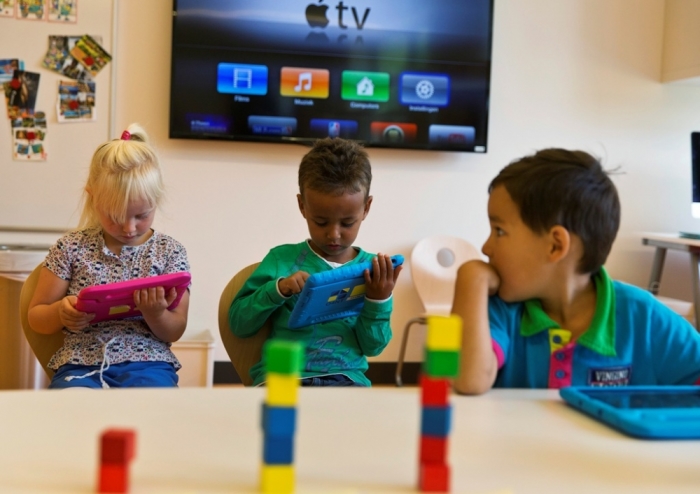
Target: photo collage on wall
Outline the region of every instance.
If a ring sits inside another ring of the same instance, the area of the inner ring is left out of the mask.
[[[111,61],[111,57],[101,45],[101,36],[84,35],[82,36],[50,36],[48,50],[43,61],[42,66],[73,80],[69,81],[63,80],[59,81],[57,108],[57,118],[60,123],[96,121],[95,101],[96,85],[93,78]]]
[[[11,123],[12,139],[12,154],[14,160],[25,161],[45,161],[47,156],[45,143],[46,131],[46,117],[44,112],[34,110],[39,86],[40,74],[24,70],[24,63],[18,59],[0,59],[0,85],[2,85],[7,107],[7,116]]]
[[[96,85],[94,78],[111,60],[110,54],[101,46],[102,38],[97,35],[78,34],[74,35],[52,35],[48,37],[48,48],[41,63],[42,67],[60,75],[57,86],[56,121],[60,123],[96,121]],[[42,161],[47,159],[46,139],[47,133],[47,113],[35,109],[41,74],[25,68],[23,61],[17,58],[0,59],[0,87],[4,93],[7,110],[7,116],[11,123],[13,160],[22,161]],[[18,20],[57,22],[70,24],[77,22],[78,0],[0,0],[0,17],[11,17]]]
[[[19,117],[11,120],[13,159],[21,161],[45,161],[47,156],[45,145],[46,129],[46,119],[43,112],[36,112],[33,116],[23,117]]]
[[[22,20],[43,21],[67,23],[77,23],[77,0],[0,0],[0,17],[14,17]]]

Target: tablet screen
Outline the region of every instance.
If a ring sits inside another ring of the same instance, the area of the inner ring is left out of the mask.
[[[695,408],[700,408],[700,388],[696,389],[684,389],[680,390],[669,387],[668,389],[650,390],[639,390],[624,388],[611,388],[596,390],[580,390],[585,394],[594,399],[599,400],[611,406],[622,409]]]

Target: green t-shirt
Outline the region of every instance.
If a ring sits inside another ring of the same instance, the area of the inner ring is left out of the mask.
[[[298,297],[294,295],[288,298],[282,297],[277,288],[277,281],[297,271],[303,271],[313,274],[334,269],[311,249],[305,240],[303,243],[282,245],[271,249],[237,294],[229,310],[229,320],[233,333],[240,337],[252,336],[261,328],[267,319],[271,320],[271,337],[302,342],[305,346],[305,367],[301,374],[302,378],[334,374],[342,374],[360,384],[372,385],[363,373],[368,369],[367,356],[377,356],[391,340],[390,318],[392,309],[392,298],[382,301],[366,301],[359,316],[345,318],[295,329],[289,329],[287,323]],[[255,385],[264,382],[264,357],[250,369],[250,375]],[[344,265],[352,265],[370,260],[375,256],[357,248],[357,256]]]

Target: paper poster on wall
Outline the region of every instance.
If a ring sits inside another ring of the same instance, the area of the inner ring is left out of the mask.
[[[15,70],[22,70],[24,66],[23,62],[17,59],[0,59],[0,84],[10,81],[13,77]]]
[[[71,36],[51,35],[49,38],[49,47],[42,63],[44,67],[62,74],[69,78],[82,81],[91,79],[92,78],[88,70],[77,60],[71,56],[70,51],[76,44],[80,40],[81,36]],[[101,36],[90,36],[99,43],[101,42]]]
[[[15,0],[0,0],[0,16],[5,17],[14,17],[15,13]]]
[[[57,106],[57,118],[59,123],[74,122],[85,122],[96,121],[95,100],[95,82],[91,81],[59,81],[59,95]]]
[[[17,0],[16,14],[16,18],[27,20],[44,20],[46,13],[46,0]]]
[[[33,115],[39,84],[40,74],[21,70],[15,70],[13,77],[9,82],[4,83],[5,95],[7,106],[8,118],[13,119],[20,117]]]
[[[52,22],[73,23],[77,23],[77,0],[49,0],[48,20]]]
[[[75,45],[70,51],[70,54],[84,66],[93,77],[97,75],[111,60],[111,57],[97,41],[89,35],[85,35],[78,40]]]
[[[46,140],[46,120],[44,112],[37,111],[33,117],[16,118],[11,120],[12,135],[13,143],[13,159],[17,161],[44,161],[48,158],[45,144]]]

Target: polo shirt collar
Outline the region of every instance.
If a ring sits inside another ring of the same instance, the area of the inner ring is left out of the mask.
[[[596,306],[593,319],[587,331],[578,338],[577,343],[582,345],[604,356],[616,356],[615,343],[615,295],[612,280],[602,266],[598,273],[593,276],[596,290]],[[542,308],[540,300],[532,299],[524,302],[524,309],[521,321],[520,333],[524,338],[552,328],[561,327],[547,315]]]

